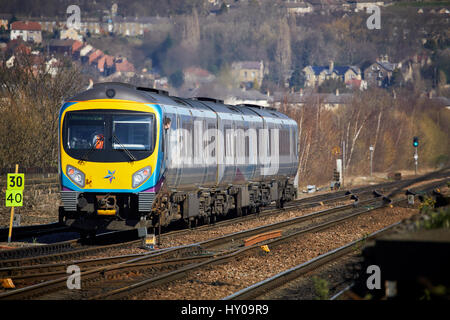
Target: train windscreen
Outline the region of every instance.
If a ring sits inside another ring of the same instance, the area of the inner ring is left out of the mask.
[[[150,113],[121,111],[115,110],[91,110],[89,111],[72,111],[67,113],[64,120],[63,129],[63,145],[65,150],[68,154],[76,159],[98,162],[117,162],[144,159],[153,153],[156,139],[156,125],[154,115]]]

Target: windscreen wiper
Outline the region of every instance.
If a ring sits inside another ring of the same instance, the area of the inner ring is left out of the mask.
[[[137,160],[135,156],[123,145],[121,143],[117,136],[114,133],[112,136],[121,147],[129,157],[130,157],[131,161],[135,161]]]

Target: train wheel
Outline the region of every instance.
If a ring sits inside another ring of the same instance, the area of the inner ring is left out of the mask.
[[[280,199],[276,201],[276,208],[280,208],[278,209],[284,208],[284,203],[283,199]]]
[[[236,213],[237,217],[241,217],[243,214],[243,209],[241,207],[237,207],[239,208],[236,208]]]
[[[191,229],[196,227],[197,225],[197,219],[195,218],[191,219],[189,221],[189,228]]]
[[[58,217],[58,221],[60,224],[64,224],[65,218],[65,212],[64,207],[60,206],[59,208]]]

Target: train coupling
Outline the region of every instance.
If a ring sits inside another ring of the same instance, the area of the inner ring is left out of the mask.
[[[99,215],[115,216],[116,215],[116,211],[115,209],[109,210],[104,210],[98,209],[97,212],[98,216]]]
[[[100,215],[114,216],[117,213],[116,208],[116,204],[117,200],[115,195],[106,194],[108,195],[98,195],[96,196],[97,202],[97,214]]]

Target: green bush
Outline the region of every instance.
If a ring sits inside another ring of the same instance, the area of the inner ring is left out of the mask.
[[[448,208],[442,209],[441,209],[436,212],[431,213],[430,218],[430,219],[423,222],[422,226],[426,229],[430,229],[445,228],[449,229],[450,227],[450,208],[446,207]]]
[[[315,300],[328,300],[329,298],[329,284],[327,280],[319,278],[315,276],[315,277],[312,278],[314,285],[315,292],[316,296]]]

